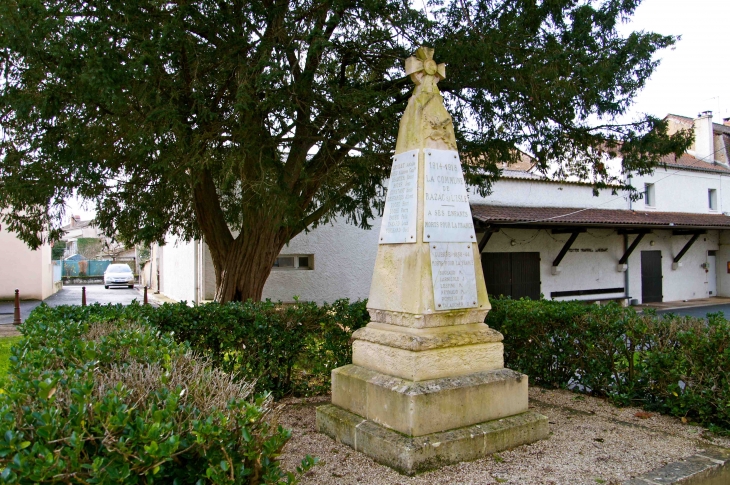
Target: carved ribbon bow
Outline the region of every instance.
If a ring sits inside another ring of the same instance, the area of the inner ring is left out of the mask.
[[[418,86],[422,84],[428,84],[430,88],[441,80],[445,78],[445,64],[442,63],[437,65],[433,59],[434,49],[422,46],[417,49],[415,55],[406,59],[405,68],[406,74],[410,76],[412,81]]]

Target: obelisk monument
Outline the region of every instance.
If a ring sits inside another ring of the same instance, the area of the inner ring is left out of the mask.
[[[463,174],[451,119],[436,84],[445,77],[445,66],[433,61],[433,49],[422,47],[406,61],[406,71],[416,86],[401,120],[381,228],[378,250],[368,305],[372,322],[353,334],[353,364],[332,370],[332,404],[317,409],[318,430],[408,475],[449,463],[471,460],[548,436],[547,418],[528,410],[528,376],[504,368],[502,335],[483,323],[490,308]]]

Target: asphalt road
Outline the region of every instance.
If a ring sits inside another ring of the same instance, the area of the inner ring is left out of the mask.
[[[141,302],[143,298],[137,287],[131,289],[124,287],[112,287],[106,290],[103,285],[86,285],[86,296],[87,304],[92,304],[97,302],[101,304],[119,304],[128,305],[135,299]],[[82,286],[70,285],[64,287],[58,292],[45,300],[43,302],[50,306],[71,305],[80,305],[82,301]],[[4,301],[0,303],[0,324],[7,324],[12,323],[13,317],[13,302]],[[37,301],[21,301],[21,319],[24,321],[35,307],[42,303]]]
[[[671,310],[665,310],[657,311],[658,314],[663,314],[672,313],[678,315],[705,318],[708,313],[712,313],[723,312],[726,318],[730,319],[730,304],[725,304],[721,305],[717,305],[697,307],[682,308]]]

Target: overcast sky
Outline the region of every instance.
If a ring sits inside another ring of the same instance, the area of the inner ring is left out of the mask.
[[[701,111],[712,110],[715,122],[722,122],[722,118],[730,116],[730,28],[730,0],[644,0],[630,22],[622,26],[622,31],[625,35],[631,31],[650,31],[668,35],[680,35],[681,39],[674,48],[661,51],[658,56],[661,63],[648,82],[646,88],[639,94],[628,118],[632,119],[645,112],[662,118],[669,113],[694,117]],[[68,215],[79,214],[85,220],[95,215],[92,207],[82,208],[78,201],[69,201]]]
[[[730,117],[730,57],[728,53],[730,45],[730,0],[644,0],[629,23],[622,26],[622,32],[645,30],[668,35],[678,35],[682,37],[674,47],[660,52],[658,56],[661,63],[637,98],[633,113],[647,113],[662,117],[669,113],[694,117],[701,111],[712,110],[715,122],[722,122],[722,117]]]

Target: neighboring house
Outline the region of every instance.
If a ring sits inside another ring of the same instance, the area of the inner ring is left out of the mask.
[[[670,130],[693,129],[696,137],[693,148],[676,161],[672,155],[650,175],[632,177],[632,185],[644,189],[643,199],[632,202],[626,193],[604,190],[596,197],[590,184],[552,180],[540,174],[525,159],[505,169],[489,197],[480,197],[472,189],[470,199],[488,292],[492,295],[556,299],[609,300],[645,302],[684,300],[718,295],[730,297],[730,216],[730,123],[712,124],[712,113],[706,112],[695,119],[669,114]],[[368,296],[377,248],[380,220],[375,219],[372,230],[362,230],[341,221],[295,237],[282,252],[266,284],[263,297],[290,302],[295,298],[320,302],[346,297],[357,300]],[[215,292],[211,258],[204,242],[171,241],[155,250],[155,272],[159,274],[159,291],[171,298],[191,302],[211,299]]]
[[[64,236],[60,239],[66,242],[66,248],[63,259],[66,259],[79,253],[77,242],[79,238],[99,238],[102,236],[94,225],[93,225],[91,220],[82,221],[79,215],[74,215],[69,218],[69,223],[61,227],[64,232]]]
[[[82,221],[79,215],[75,215],[70,218],[69,223],[61,227],[65,234],[62,240],[66,242],[66,249],[64,253],[64,260],[68,260],[79,253],[79,239],[99,239],[98,250],[94,255],[86,254],[86,259],[110,260],[116,262],[123,262],[132,263],[136,268],[136,251],[134,247],[129,248],[122,244],[107,237],[98,230],[91,220]]]
[[[1,227],[0,232],[0,274],[0,300],[6,300],[13,299],[15,289],[19,289],[21,298],[42,300],[50,296],[60,289],[60,272],[58,272],[58,285],[54,281],[54,274],[51,253],[51,246],[46,244],[37,250],[32,250],[14,234]]]

